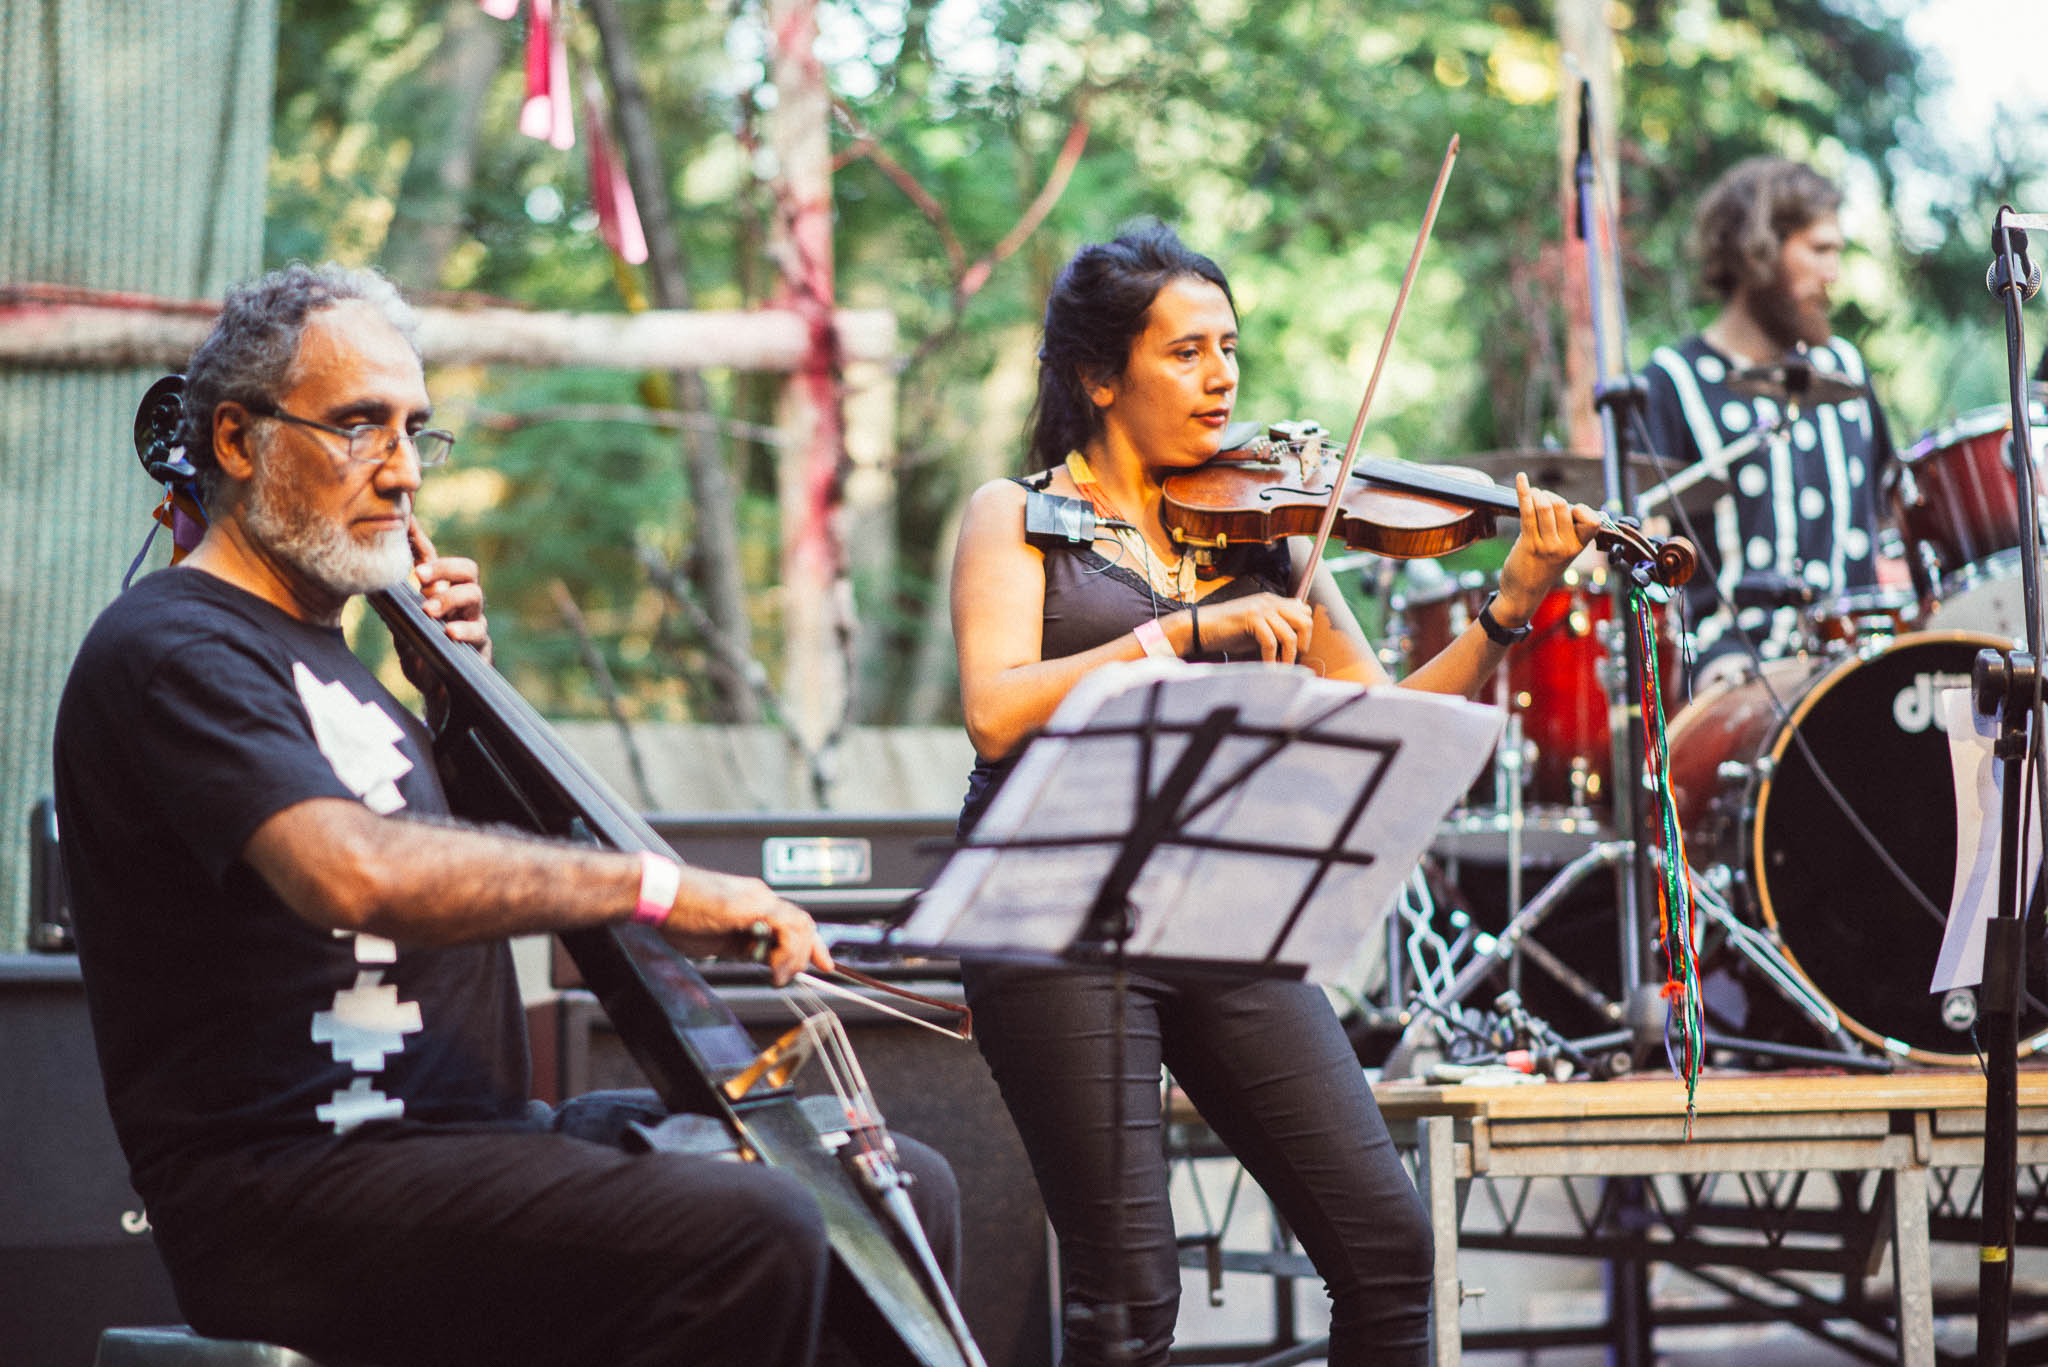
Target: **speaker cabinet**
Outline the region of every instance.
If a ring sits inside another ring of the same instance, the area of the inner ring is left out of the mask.
[[[1046,1218],[1023,1147],[977,1047],[849,1005],[839,1011],[888,1125],[937,1148],[952,1164],[960,1187],[963,1230],[960,1300],[967,1320],[988,1361],[1024,1367],[1052,1367],[1057,1339]],[[596,1003],[584,992],[563,994],[559,1061],[565,1096],[606,1088],[646,1086],[646,1082]],[[765,987],[723,986],[719,994],[763,1046],[788,1029],[794,1020],[780,993]],[[960,999],[957,978],[906,982],[905,986],[934,997]],[[799,1091],[815,1090],[816,1078],[799,1077]]]
[[[181,1318],[107,1114],[76,958],[53,956],[0,956],[0,1168],[0,1360],[43,1367],[88,1367],[101,1329],[113,1326],[174,1323]]]

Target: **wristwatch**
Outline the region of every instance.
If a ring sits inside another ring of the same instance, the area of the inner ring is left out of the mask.
[[[1498,596],[1497,592],[1490,596],[1477,615],[1477,621],[1490,640],[1504,648],[1512,647],[1526,640],[1532,632],[1532,625],[1528,622],[1517,628],[1507,628],[1493,616],[1492,607]]]

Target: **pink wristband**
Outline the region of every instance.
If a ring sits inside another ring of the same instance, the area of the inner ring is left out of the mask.
[[[1178,659],[1178,654],[1166,638],[1158,620],[1149,618],[1140,622],[1133,632],[1148,657],[1165,659]]]
[[[659,927],[667,920],[681,883],[682,869],[676,861],[647,851],[641,851],[642,873],[637,903],[632,917],[634,921]]]

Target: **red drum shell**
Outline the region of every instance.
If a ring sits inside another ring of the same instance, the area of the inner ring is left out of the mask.
[[[1929,562],[1938,580],[2020,543],[2020,513],[2014,479],[2006,455],[2011,410],[1998,406],[1973,411],[1916,443],[1885,475],[1885,492],[1912,555]]]
[[[1587,574],[1572,573],[1546,597],[1531,620],[1532,636],[1509,652],[1507,667],[1512,703],[1523,715],[1524,738],[1533,743],[1535,755],[1530,786],[1533,801],[1575,808],[1609,807],[1612,764],[1610,704],[1601,680],[1610,667],[1599,624],[1613,622],[1614,606],[1604,570]],[[1658,664],[1666,713],[1676,711],[1683,699],[1679,644],[1665,610],[1655,611]]]
[[[1548,594],[1531,619],[1532,635],[1509,652],[1505,668],[1510,707],[1521,714],[1524,739],[1535,752],[1525,799],[1529,804],[1582,811],[1607,808],[1612,764],[1609,703],[1601,682],[1608,661],[1598,624],[1613,620],[1613,606],[1604,569],[1587,573],[1572,572]],[[1492,580],[1468,574],[1428,595],[1398,600],[1400,658],[1403,677],[1431,659],[1467,627],[1492,593]],[[1657,612],[1658,655],[1666,712],[1676,711],[1683,698],[1679,645],[1663,610]],[[1475,804],[1490,805],[1495,786],[1489,769],[1472,791]]]

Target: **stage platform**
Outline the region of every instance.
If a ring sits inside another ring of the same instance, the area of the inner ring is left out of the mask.
[[[1796,1324],[1854,1358],[1935,1367],[1935,1315],[1973,1309],[1974,1294],[1937,1306],[1930,1253],[1935,1242],[1974,1243],[1985,1083],[1975,1072],[1913,1070],[1880,1075],[1789,1073],[1709,1076],[1701,1081],[1692,1137],[1685,1137],[1685,1088],[1671,1077],[1524,1085],[1380,1084],[1374,1091],[1398,1141],[1412,1147],[1418,1188],[1430,1207],[1438,1244],[1433,1322],[1434,1363],[1448,1367],[1467,1349],[1605,1344],[1618,1365],[1649,1367],[1657,1325],[1774,1321]],[[1474,1249],[1602,1260],[1609,1265],[1608,1317],[1600,1324],[1460,1334],[1460,1254]],[[2048,1244],[2048,1203],[2038,1165],[2048,1165],[2048,1070],[2024,1068],[2020,1074],[2019,1243]],[[1235,1250],[1214,1230],[1183,1241],[1185,1264],[1284,1277],[1314,1277],[1301,1255],[1284,1250]],[[1724,1307],[1665,1312],[1651,1303],[1649,1268],[1671,1263],[1728,1296]],[[1193,1113],[1177,1107],[1173,1143],[1178,1157],[1217,1153]],[[1866,1294],[1888,1251],[1892,1252],[1889,1295]],[[1531,1201],[1538,1183],[1560,1185],[1563,1201]]]

